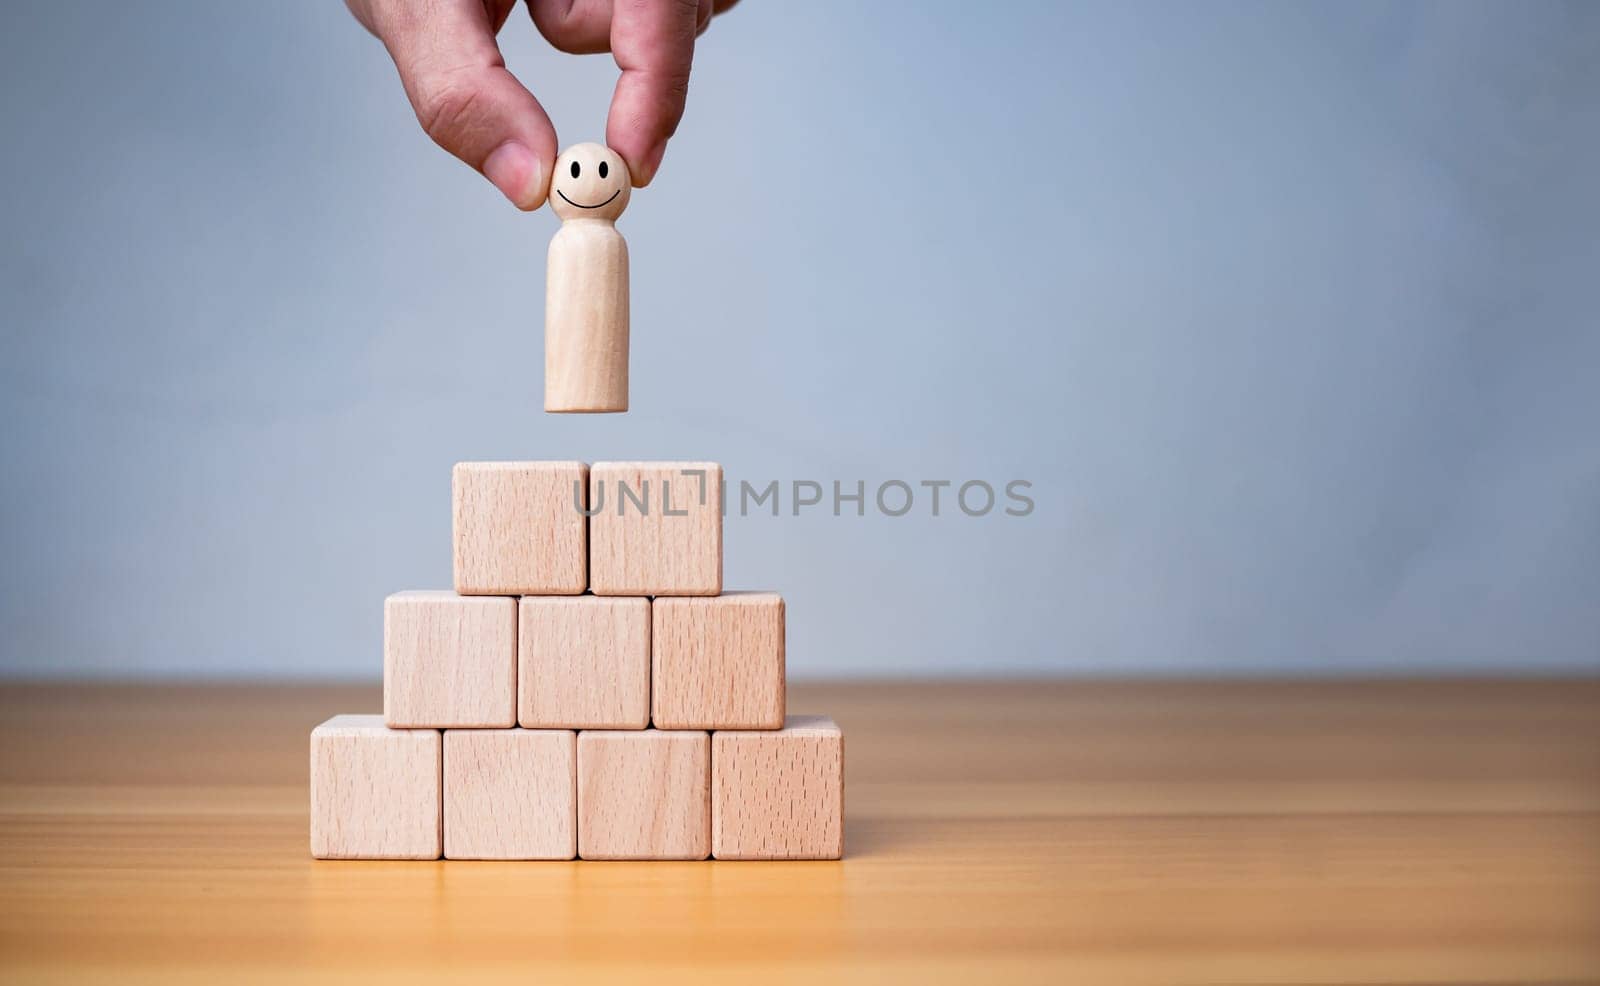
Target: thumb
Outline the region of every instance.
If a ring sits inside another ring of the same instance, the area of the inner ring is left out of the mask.
[[[508,71],[494,37],[494,26],[482,0],[438,0],[422,4],[374,4],[371,26],[390,52],[420,124],[437,144],[487,177],[518,209],[534,210],[543,204],[556,151],[556,135],[547,114],[532,94]]]

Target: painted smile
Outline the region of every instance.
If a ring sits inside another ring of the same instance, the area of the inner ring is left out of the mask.
[[[605,201],[595,205],[584,205],[573,201],[557,188],[557,193],[563,200],[576,207],[584,209],[597,209],[609,204],[613,200],[620,194],[620,188],[614,192],[612,196]]]

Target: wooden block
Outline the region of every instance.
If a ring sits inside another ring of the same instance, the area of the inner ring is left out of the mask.
[[[384,719],[390,727],[460,727],[505,728],[516,724],[516,639],[517,601],[513,598],[460,596],[447,591],[415,591],[393,594],[385,600],[384,639]]]
[[[590,547],[590,584],[596,595],[717,595],[722,585],[722,470],[718,464],[703,462],[597,462],[589,473]]]
[[[588,470],[582,462],[458,462],[452,476],[453,498],[454,580],[457,593],[469,595],[575,594],[585,591],[587,579],[587,521],[581,505],[587,490]]]
[[[790,716],[782,730],[773,732],[719,731],[713,735],[712,836],[714,857],[727,860],[841,859],[843,844],[843,733],[830,718],[819,716]]]
[[[556,159],[549,197],[552,209],[563,222],[548,251],[545,330],[545,410],[549,412],[619,412],[628,410],[629,306],[628,246],[613,224],[628,203],[631,192],[629,172],[621,156],[603,145],[584,143],[569,148]]]
[[[311,852],[318,859],[437,859],[441,851],[441,733],[433,729],[390,730],[378,715],[337,715],[315,728],[310,737]]]
[[[587,595],[576,597],[522,597],[518,621],[518,721],[528,728],[645,729],[650,718],[650,600],[643,598],[605,598]]]
[[[657,598],[652,605],[652,722],[659,729],[778,729],[785,724],[785,603],[777,593],[740,592],[705,598]]]
[[[443,798],[444,804],[444,856],[453,859],[572,859],[576,853],[576,734],[568,730],[447,730],[444,734]]]
[[[636,731],[585,731],[578,734],[578,826],[579,856],[585,859],[704,859],[710,851],[710,744],[707,732]]]

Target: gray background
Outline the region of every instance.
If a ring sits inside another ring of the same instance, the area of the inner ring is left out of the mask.
[[[541,409],[543,254],[556,220],[520,214],[420,134],[382,50],[335,3],[34,3],[0,11],[1,511],[0,670],[7,674],[376,676],[384,593],[449,584],[449,465],[473,458],[712,458],[738,480],[1030,479],[1037,507],[1031,517],[877,516],[730,517],[726,531],[728,584],[785,591],[795,675],[1050,672],[1298,673],[1600,668],[1600,5],[792,3],[746,0],[702,39],[688,116],[653,188],[636,195],[621,225],[634,255],[633,413],[609,418],[546,417]],[[601,135],[614,65],[550,52],[519,12],[501,37],[512,65],[547,104],[565,144]]]

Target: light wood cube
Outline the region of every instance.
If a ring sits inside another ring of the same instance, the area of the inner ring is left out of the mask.
[[[393,594],[385,600],[384,637],[384,719],[390,727],[460,727],[503,728],[515,725],[516,701],[517,600],[511,598],[459,596],[449,591],[415,591]]]
[[[718,732],[713,735],[712,830],[713,856],[725,860],[841,859],[843,846],[843,733],[830,718],[819,716],[790,716],[782,730],[773,732]]]
[[[585,731],[578,734],[578,824],[579,856],[585,859],[705,859],[710,852],[710,737],[705,732],[636,731]]]
[[[777,593],[743,592],[703,598],[657,598],[652,604],[652,722],[659,729],[779,729],[785,722],[785,603]]]
[[[722,469],[718,464],[701,462],[596,462],[589,473],[590,545],[590,586],[596,595],[715,595],[722,590]]]
[[[572,859],[576,853],[576,734],[568,730],[447,730],[444,734],[443,798],[444,802],[444,856],[453,859]]]
[[[522,597],[518,622],[518,719],[522,726],[532,728],[645,729],[650,718],[650,600],[643,598],[605,598],[587,595],[575,597]]]
[[[441,733],[433,729],[390,730],[379,715],[339,715],[313,729],[310,742],[310,838],[312,855],[329,859],[437,859],[441,851]]]
[[[580,594],[587,588],[587,519],[584,513],[588,481],[588,467],[582,462],[458,462],[452,474],[453,504],[454,576],[456,592],[467,595]]]

